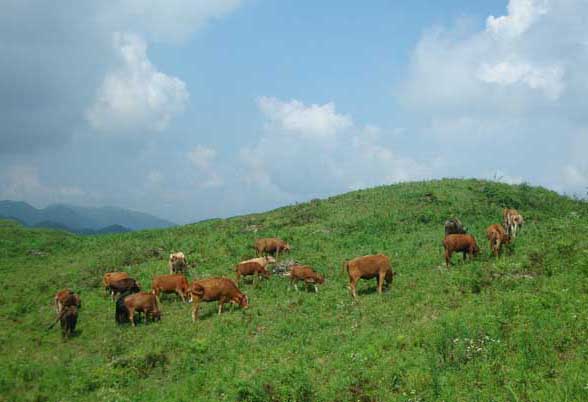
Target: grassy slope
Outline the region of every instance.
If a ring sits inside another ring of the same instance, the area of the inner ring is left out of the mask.
[[[29,230],[7,222],[0,223],[0,275],[3,290],[0,296],[0,400],[278,400],[285,400],[516,401],[588,401],[588,317],[585,311],[588,299],[588,205],[539,188],[506,185],[474,180],[444,180],[374,188],[259,214],[168,229],[85,238],[47,230]],[[149,287],[152,275],[166,273],[166,252],[182,249],[198,266],[194,276],[232,275],[233,263],[252,254],[251,245],[256,235],[285,237],[293,246],[292,257],[325,273],[327,280],[319,294],[289,291],[284,278],[274,277],[264,284],[241,286],[250,298],[251,308],[246,312],[235,309],[217,318],[214,303],[203,305],[199,324],[190,321],[190,308],[171,297],[163,299],[164,316],[160,324],[116,327],[112,306],[99,287],[103,271],[125,269]],[[388,253],[398,274],[390,291],[381,296],[374,292],[375,282],[360,283],[361,302],[352,305],[340,264],[345,258],[377,252]],[[465,264],[457,261],[450,270],[444,269],[441,244],[444,219],[458,215],[482,245],[481,258]],[[83,299],[78,338],[63,343],[58,330],[43,332],[54,315],[51,302],[55,290],[67,286],[79,291]],[[501,220],[501,206],[518,207],[527,223],[511,252],[497,260],[490,257],[483,228]],[[48,256],[27,256],[30,249],[48,252]]]

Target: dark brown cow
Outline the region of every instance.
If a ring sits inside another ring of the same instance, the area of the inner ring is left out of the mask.
[[[443,244],[445,251],[445,259],[447,267],[449,267],[451,260],[452,254],[455,252],[462,252],[463,254],[464,262],[466,259],[466,255],[469,255],[471,259],[479,254],[479,248],[475,239],[471,234],[451,234],[446,236],[443,242]]]
[[[275,255],[275,258],[278,258],[280,251],[289,252],[290,250],[290,245],[286,242],[278,238],[262,238],[256,240],[254,245],[256,252],[258,256],[262,256],[266,253]]]
[[[107,289],[111,292],[112,299],[114,302],[114,299],[117,294],[130,293],[135,293],[140,291],[140,287],[138,283],[132,278],[125,278],[115,281],[111,281]]]
[[[126,278],[129,278],[129,274],[125,272],[108,272],[104,274],[103,279],[103,283],[105,291],[107,292],[110,284],[110,282],[115,281]]]
[[[186,302],[186,298],[188,295],[189,289],[189,285],[188,281],[184,275],[179,274],[175,274],[171,275],[162,275],[154,277],[152,283],[152,291],[158,299],[161,292],[166,293],[174,293],[178,294],[181,298],[183,302]]]
[[[54,298],[55,309],[58,314],[62,313],[63,308],[67,306],[75,306],[80,309],[81,305],[81,300],[79,296],[69,289],[64,289],[58,292],[57,292]]]
[[[455,218],[453,218],[446,221],[444,226],[445,230],[445,235],[452,234],[465,234],[468,232],[467,231],[459,219]]]
[[[349,277],[350,285],[349,287],[353,298],[357,300],[356,285],[359,279],[368,279],[377,278],[377,287],[378,293],[382,293],[382,288],[385,282],[387,287],[391,283],[395,274],[392,269],[389,258],[385,255],[381,254],[358,257],[344,263],[346,269]]]
[[[151,292],[139,292],[126,296],[122,296],[117,300],[116,313],[115,319],[119,323],[123,323],[127,321],[127,319],[131,321],[132,325],[135,326],[135,321],[134,317],[135,313],[144,313],[146,321],[150,319],[153,321],[161,319],[161,312],[155,295]]]
[[[49,328],[50,330],[59,320],[61,325],[62,335],[65,338],[69,338],[74,334],[78,316],[78,308],[74,305],[68,305],[63,307],[61,311],[56,320]]]
[[[499,224],[491,224],[487,229],[487,237],[489,241],[491,251],[492,251],[497,258],[501,250],[501,245],[510,243],[511,238],[506,232],[503,226]]]
[[[256,262],[243,262],[235,265],[236,279],[238,284],[242,276],[248,276],[255,275],[253,279],[261,277],[268,278],[272,275],[262,266],[262,265]]]
[[[315,292],[318,292],[318,288],[317,284],[324,284],[324,278],[321,274],[314,271],[312,267],[308,266],[296,265],[291,267],[289,275],[290,277],[290,285],[294,284],[295,289],[298,291],[295,281],[303,281],[306,286],[310,284],[314,285]]]
[[[190,293],[190,302],[193,302],[192,319],[195,322],[198,318],[199,307],[201,300],[206,302],[215,301],[219,302],[218,314],[222,313],[223,304],[231,302],[237,304],[246,310],[248,307],[248,297],[240,291],[233,281],[227,278],[209,278],[196,281],[191,284]]]

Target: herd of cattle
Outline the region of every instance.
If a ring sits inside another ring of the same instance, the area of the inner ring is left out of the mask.
[[[249,306],[248,297],[237,287],[243,276],[253,276],[254,283],[257,278],[269,278],[271,274],[267,269],[268,265],[276,263],[280,253],[290,252],[290,245],[279,238],[265,238],[254,241],[257,257],[238,263],[234,268],[237,282],[227,278],[219,277],[195,280],[190,284],[185,275],[188,269],[188,265],[185,255],[181,252],[172,253],[168,260],[169,274],[156,276],[152,280],[152,290],[148,292],[142,291],[139,283],[125,272],[107,272],[102,279],[105,291],[109,292],[115,305],[115,319],[118,324],[129,322],[135,327],[135,313],[143,313],[146,320],[160,320],[161,314],[159,297],[161,293],[175,293],[185,302],[192,303],[192,320],[197,321],[200,302],[218,301],[218,314],[222,313],[223,305],[227,303],[237,304],[245,310]],[[386,255],[377,254],[358,257],[344,262],[343,267],[347,272],[349,280],[349,289],[354,300],[357,299],[356,286],[360,279],[377,279],[377,293],[382,293],[383,287],[390,285],[395,274]],[[479,250],[475,237],[469,233],[458,219],[451,219],[445,222],[445,236],[443,242],[446,266],[450,266],[452,253],[462,252],[465,261],[468,254],[472,258],[478,254]],[[496,256],[499,255],[502,245],[512,242],[523,224],[523,217],[514,209],[504,208],[503,213],[503,224],[492,224],[486,230],[491,252]],[[54,300],[57,317],[51,328],[59,321],[62,329],[62,335],[67,338],[74,333],[81,301],[80,297],[69,289],[63,289],[55,295]],[[294,264],[286,275],[290,278],[290,283],[298,291],[297,283],[302,282],[305,286],[312,285],[317,293],[319,285],[324,283],[324,277],[310,266]]]

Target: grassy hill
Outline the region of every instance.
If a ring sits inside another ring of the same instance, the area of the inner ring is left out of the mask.
[[[257,214],[172,228],[94,237],[79,237],[56,231],[24,228],[13,222],[0,222],[0,352],[0,400],[149,401],[153,400],[188,401],[588,401],[588,205],[544,189],[474,180],[444,180],[379,187]],[[319,293],[289,291],[285,277],[272,277],[270,281],[240,286],[250,298],[250,310],[229,309],[218,318],[215,303],[202,303],[200,322],[191,323],[190,306],[179,302],[175,296],[164,297],[162,322],[134,327],[115,325],[114,307],[100,289],[103,272],[124,269],[148,288],[153,275],[166,273],[168,252],[182,249],[198,265],[191,278],[233,274],[233,264],[253,254],[251,245],[256,237],[279,236],[289,241],[293,248],[290,257],[313,266],[327,276]],[[388,254],[398,275],[388,293],[377,295],[374,281],[359,283],[360,303],[352,303],[341,264],[347,258],[377,252]],[[482,252],[476,261],[463,263],[454,255],[455,266],[445,269],[442,249],[443,221],[457,215],[477,238]],[[52,298],[57,289],[69,287],[80,293],[83,303],[78,324],[79,336],[64,343],[58,330],[44,331],[54,317]],[[503,206],[518,208],[527,222],[511,250],[498,259],[490,256],[484,228],[500,220]]]

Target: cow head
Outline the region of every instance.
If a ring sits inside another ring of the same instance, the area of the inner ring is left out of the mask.
[[[244,294],[239,294],[241,295],[237,295],[233,301],[237,304],[244,309],[247,309],[249,305],[248,301],[248,297]]]
[[[324,284],[325,278],[324,280],[324,276],[318,273],[317,272],[315,281],[320,284]]]
[[[271,263],[276,263],[276,259],[272,256],[268,255],[269,256],[265,256],[265,259],[268,264]]]
[[[161,312],[158,308],[151,313],[153,321],[160,321],[161,319]]]
[[[391,282],[392,284],[393,278],[395,274],[395,273],[390,269],[386,272],[385,279],[386,286],[390,285]]]
[[[291,248],[289,244],[287,243],[285,243],[283,250],[287,252],[290,252]]]
[[[473,254],[474,256],[478,256],[480,250],[477,244],[474,244],[473,250]]]

